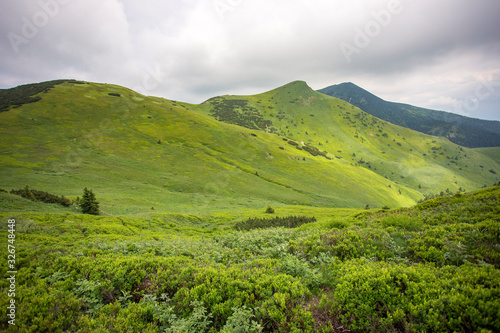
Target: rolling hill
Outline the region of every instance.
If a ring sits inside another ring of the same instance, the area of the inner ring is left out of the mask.
[[[352,104],[358,107],[364,111],[381,119],[402,126],[427,134],[446,137],[451,141],[462,146],[473,148],[482,147],[500,147],[500,122],[477,119],[446,112],[427,109],[406,104],[389,102],[378,97],[352,83],[349,82],[327,87],[317,91],[325,94],[339,98]]]
[[[103,212],[107,214],[148,215],[152,212],[191,213],[255,210],[268,206],[355,207],[410,206],[427,195],[447,191],[469,190],[498,182],[500,169],[497,149],[479,150],[461,147],[444,138],[425,135],[381,120],[339,99],[313,91],[305,82],[296,81],[265,93],[249,96],[218,96],[198,105],[142,95],[126,88],[114,85],[64,80],[31,96],[27,88],[30,104],[17,103],[0,113],[0,187],[10,190],[28,186],[74,199],[82,194],[83,187],[92,188],[100,201]]]

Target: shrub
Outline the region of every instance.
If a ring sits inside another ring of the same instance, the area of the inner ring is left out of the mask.
[[[223,333],[257,333],[262,332],[262,326],[252,319],[255,317],[252,310],[245,306],[240,307],[233,307],[233,313],[227,320],[225,325],[220,332]]]
[[[59,196],[43,191],[31,189],[26,184],[25,188],[16,190],[12,189],[10,193],[16,195],[20,196],[33,201],[40,201],[46,203],[54,203],[62,205],[68,208],[71,204],[71,201],[63,196]]]
[[[422,332],[484,331],[496,331],[500,329],[498,294],[500,283],[500,273],[492,267],[479,267],[471,265],[456,267],[448,266],[441,269],[427,265],[409,266],[380,262],[374,263],[363,259],[334,264],[330,268],[330,283],[334,290],[335,303],[332,310],[338,314],[344,324],[348,324],[349,328],[365,332],[409,331]]]
[[[50,81],[32,84],[21,85],[13,88],[7,89],[0,89],[0,112],[9,110],[10,106],[18,107],[24,104],[33,103],[41,100],[41,96],[34,96],[41,93],[46,92],[55,86],[67,82],[76,84],[82,82],[71,80],[53,80],[55,81]]]
[[[395,214],[386,216],[379,221],[385,227],[395,227],[406,230],[411,231],[415,231],[421,229],[423,225],[422,221],[415,217],[405,214]]]
[[[251,218],[247,220],[235,224],[234,228],[238,230],[250,230],[260,228],[271,228],[276,227],[295,228],[303,224],[308,223],[316,222],[315,217],[297,216],[290,216],[288,217],[277,217],[268,219],[264,218]]]

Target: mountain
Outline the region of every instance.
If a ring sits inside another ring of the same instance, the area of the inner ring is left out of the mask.
[[[75,199],[86,186],[96,194],[103,212],[109,214],[147,215],[153,212],[187,213],[237,211],[262,208],[267,206],[356,207],[409,206],[428,195],[446,191],[468,190],[498,182],[500,169],[497,150],[493,148],[484,151],[460,147],[443,138],[426,135],[383,121],[341,100],[312,90],[305,82],[297,81],[258,95],[244,96],[217,96],[197,105],[143,95],[123,87],[106,84],[63,80],[31,96],[31,88],[12,105],[0,113],[0,187],[10,190],[26,186]],[[9,96],[11,89],[2,91],[2,96]]]
[[[317,91],[319,92],[342,99],[360,108],[364,111],[381,119],[402,126],[427,134],[446,137],[451,141],[462,146],[471,148],[484,147],[500,147],[500,122],[476,119],[446,112],[427,109],[406,104],[389,102],[378,97],[352,83],[341,83],[343,84],[333,85]]]

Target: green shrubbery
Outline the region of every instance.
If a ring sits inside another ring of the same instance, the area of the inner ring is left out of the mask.
[[[297,216],[289,216],[287,217],[263,218],[251,218],[241,222],[235,224],[234,228],[238,230],[248,230],[262,228],[284,227],[287,228],[294,228],[306,223],[311,223],[316,221],[315,217]],[[267,212],[269,213],[269,208]]]
[[[335,301],[330,305],[343,322],[353,329],[363,331],[409,331],[446,332],[486,330],[495,332],[500,326],[499,314],[500,308],[500,272],[492,267],[481,267],[468,264],[459,267],[447,266],[440,269],[435,267],[422,265],[412,266],[382,262],[371,262],[365,259],[358,259],[342,263],[336,263],[328,268],[330,278],[329,285],[334,288],[333,297]]]
[[[239,99],[228,99],[221,97],[217,97],[206,101],[211,104],[213,108],[210,114],[220,121],[245,127],[250,129],[263,130],[269,129],[273,132],[275,130],[271,121],[265,120],[262,114],[256,108],[249,106],[247,100]]]
[[[42,97],[34,96],[40,93],[45,92],[57,85],[67,82],[77,84],[83,82],[72,80],[53,80],[55,81],[50,81],[32,84],[21,85],[10,89],[0,89],[0,112],[8,110],[11,106],[18,107],[24,104],[31,103],[39,101]]]
[[[68,207],[73,203],[68,199],[63,196],[59,196],[43,191],[38,190],[30,189],[27,184],[25,188],[16,190],[12,189],[9,193],[17,195],[33,201],[38,201],[46,203],[54,203],[59,204],[63,206]]]
[[[1,322],[0,329],[9,331],[142,332],[333,332],[341,330],[358,332],[500,332],[499,207],[500,187],[472,194],[434,199],[416,207],[389,211],[365,211],[357,215],[296,229],[271,228],[242,231],[227,230],[225,234],[208,237],[173,236],[171,226],[158,219],[151,219],[62,214],[20,214],[15,217],[18,226],[37,225],[18,237],[16,292],[19,296],[15,328]],[[8,280],[1,280],[0,316],[6,316]],[[5,274],[7,267],[0,265],[0,273]],[[263,219],[270,223],[277,219]]]

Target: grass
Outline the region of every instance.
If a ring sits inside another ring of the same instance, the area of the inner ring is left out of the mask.
[[[226,211],[237,213],[246,209],[259,209],[268,205],[278,206],[289,205],[340,208],[356,207],[409,206],[422,199],[423,195],[449,190],[453,193],[460,188],[468,190],[497,182],[499,176],[488,170],[500,170],[497,155],[489,151],[468,149],[457,146],[444,139],[420,134],[379,120],[342,101],[313,91],[303,82],[298,81],[259,95],[245,96],[224,96],[216,98],[217,107],[233,108],[240,114],[246,110],[258,118],[253,124],[273,123],[265,128],[247,128],[218,121],[210,116],[213,100],[197,105],[144,96],[122,87],[95,83],[77,84],[70,82],[57,85],[47,93],[40,93],[41,100],[1,113],[0,134],[0,186],[7,189],[28,186],[75,199],[85,186],[93,190],[105,214],[146,216],[152,213],[208,213]],[[283,139],[291,140],[327,152],[326,158],[288,144]]]

